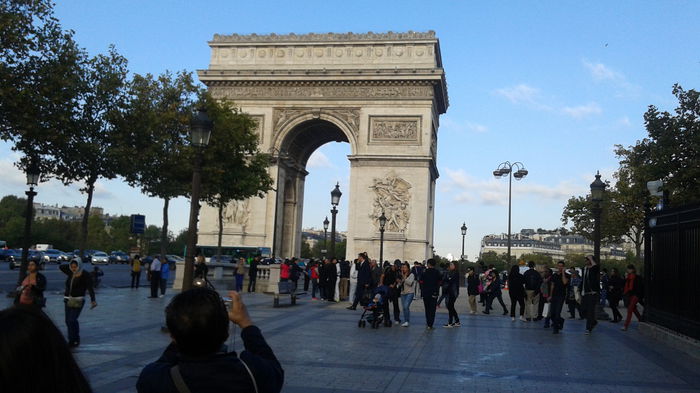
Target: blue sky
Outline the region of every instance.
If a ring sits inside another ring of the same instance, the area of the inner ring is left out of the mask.
[[[482,235],[507,231],[507,180],[494,180],[491,173],[501,161],[522,161],[531,175],[513,185],[513,231],[523,228],[551,228],[560,226],[561,211],[568,197],[585,193],[597,169],[609,180],[618,163],[612,151],[614,144],[628,145],[645,136],[642,115],[650,103],[671,111],[676,104],[670,88],[677,82],[687,88],[700,88],[700,28],[696,22],[700,3],[689,1],[627,1],[605,2],[553,1],[531,2],[401,1],[204,1],[109,1],[66,0],[58,3],[56,13],[66,28],[74,29],[78,42],[94,55],[112,44],[129,59],[131,72],[159,74],[165,70],[196,70],[208,67],[209,53],[207,42],[214,34],[247,33],[366,32],[435,30],[440,40],[451,105],[439,128],[438,165],[441,175],[438,181],[435,248],[440,255],[459,255],[461,243],[459,228],[464,220],[468,225],[467,255],[477,256]],[[347,186],[349,145],[333,143],[321,147],[310,160],[305,197],[304,227],[320,226],[329,204],[329,193],[337,179]],[[100,182],[94,203],[114,214],[146,213],[149,223],[160,225],[161,201],[148,198],[117,180]],[[51,182],[40,186],[38,201],[81,206],[85,199],[76,189]],[[7,145],[0,145],[0,170],[5,174],[4,193],[22,194],[24,188],[24,176],[11,167],[15,158]],[[176,231],[187,226],[188,202],[182,198],[171,205],[171,225]],[[340,203],[339,228],[345,229],[347,212]]]

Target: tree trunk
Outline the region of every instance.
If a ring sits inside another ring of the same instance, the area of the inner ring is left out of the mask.
[[[635,245],[635,255],[637,259],[637,261],[642,261],[641,258],[641,251],[644,239],[644,235],[642,230],[638,230],[635,235],[634,243]]]
[[[218,229],[217,250],[218,260],[220,263],[221,259],[222,246],[223,226],[223,210],[224,208],[223,203],[219,203],[218,208]]]
[[[84,263],[85,260],[85,250],[87,246],[88,230],[88,225],[94,190],[94,186],[96,179],[88,179],[87,190],[88,198],[84,210],[81,226],[80,250],[80,254],[79,256]]]
[[[163,256],[167,255],[168,237],[168,220],[169,198],[164,198],[163,213],[163,222],[160,241],[160,255]]]

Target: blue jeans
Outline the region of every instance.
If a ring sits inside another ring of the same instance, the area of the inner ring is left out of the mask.
[[[408,293],[410,294],[401,295],[402,306],[403,310],[404,318],[405,322],[410,322],[410,306],[412,302],[415,295],[414,293]]]
[[[241,292],[243,288],[244,275],[242,274],[236,274],[235,277],[235,289],[237,292]]]
[[[67,326],[68,334],[68,343],[80,343],[79,329],[79,325],[78,318],[83,308],[84,303],[80,308],[76,308],[68,307],[66,303],[65,308],[65,321]]]

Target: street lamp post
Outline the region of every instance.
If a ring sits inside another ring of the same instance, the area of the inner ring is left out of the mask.
[[[331,212],[332,216],[331,237],[330,255],[331,259],[336,257],[335,253],[336,251],[335,247],[336,241],[336,223],[337,207],[339,203],[342,193],[339,188],[339,183],[337,183],[335,187],[331,192],[331,199],[332,207]]]
[[[324,244],[322,252],[324,260],[327,252],[327,232],[329,225],[329,221],[327,216],[326,216],[323,222],[324,234]]]
[[[601,265],[600,253],[601,239],[601,220],[602,210],[601,203],[603,202],[606,185],[601,179],[601,174],[597,172],[595,179],[590,185],[591,195],[591,201],[593,202],[592,211],[594,219],[594,257],[598,264]],[[609,318],[602,305],[599,301],[596,306],[596,319],[604,320],[608,320]]]
[[[463,260],[464,259],[465,251],[465,239],[467,231],[467,227],[465,222],[464,222],[460,229],[461,229],[462,239],[462,250],[460,258],[460,260]]]
[[[493,171],[493,175],[497,178],[500,178],[505,175],[509,175],[509,187],[508,210],[508,224],[507,247],[507,252],[508,264],[511,264],[511,217],[512,195],[512,180],[514,176],[517,180],[521,180],[529,174],[521,162],[517,162],[511,163],[507,161],[502,163]],[[517,169],[515,173],[513,173],[513,168]]]
[[[383,264],[383,249],[384,237],[385,227],[387,220],[387,219],[383,210],[381,215],[378,219],[379,223],[380,237],[380,247],[379,260],[380,265]]]
[[[26,275],[28,262],[29,248],[31,245],[31,226],[33,219],[33,201],[37,193],[33,188],[37,186],[40,179],[40,172],[36,158],[32,158],[28,166],[26,171],[27,185],[29,186],[29,190],[25,192],[27,199],[27,205],[25,217],[25,224],[23,242],[23,247],[21,259],[21,267],[19,273],[18,285],[20,286]]]
[[[202,108],[197,113],[190,122],[191,134],[191,143],[196,149],[196,156],[192,179],[192,188],[188,235],[185,263],[183,275],[183,290],[187,290],[191,288],[193,283],[194,261],[197,238],[197,226],[199,211],[199,200],[201,184],[201,172],[203,149],[208,145],[213,127],[213,123],[206,113],[206,109]]]

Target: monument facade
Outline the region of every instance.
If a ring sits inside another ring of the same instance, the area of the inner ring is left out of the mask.
[[[340,208],[348,210],[347,259],[353,259],[358,252],[366,251],[375,258],[379,252],[379,232],[378,217],[384,212],[387,218],[384,251],[386,259],[423,260],[432,256],[435,186],[439,174],[436,166],[439,117],[448,107],[447,89],[438,40],[433,31],[399,33],[272,35],[215,35],[210,43],[211,57],[209,68],[197,73],[214,97],[230,100],[256,119],[261,151],[271,154],[270,175],[276,185],[264,198],[254,198],[227,206],[225,211],[223,241],[225,246],[269,247],[277,257],[300,256],[302,213],[307,160],[317,148],[329,142],[346,142],[350,144],[350,184],[340,184],[344,193]],[[201,212],[198,245],[216,245],[218,228],[217,210],[203,205]]]

